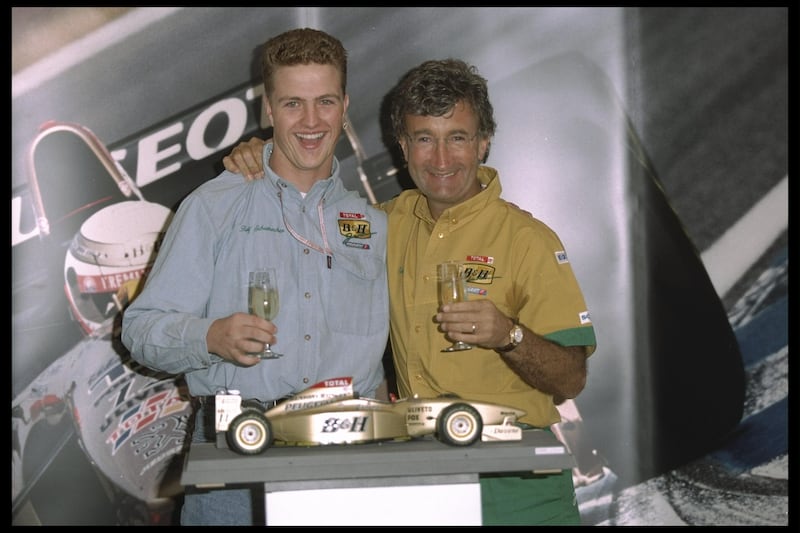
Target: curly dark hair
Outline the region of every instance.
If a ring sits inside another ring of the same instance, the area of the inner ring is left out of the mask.
[[[446,115],[451,112],[457,102],[464,101],[470,105],[478,117],[478,136],[491,139],[495,134],[496,125],[493,114],[493,107],[488,96],[487,80],[478,73],[477,68],[461,60],[452,59],[429,60],[412,69],[402,77],[391,93],[390,117],[395,141],[399,141],[407,132],[404,118],[408,115],[433,116],[438,117]],[[488,148],[483,160],[488,157]]]
[[[340,41],[334,37],[322,31],[310,28],[300,28],[287,31],[268,40],[264,45],[262,55],[262,75],[266,93],[270,94],[274,88],[273,83],[273,75],[277,67],[310,64],[332,65],[341,72],[342,92],[346,94],[347,66],[347,54],[346,50]]]

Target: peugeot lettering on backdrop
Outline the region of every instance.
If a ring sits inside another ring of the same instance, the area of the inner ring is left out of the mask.
[[[113,157],[133,178],[137,186],[145,191],[147,187],[167,178],[179,179],[181,170],[190,162],[199,162],[215,156],[215,164],[220,151],[231,146],[244,136],[253,133],[268,126],[263,116],[261,102],[263,87],[247,84],[198,107],[170,119],[146,131],[138,133],[130,138],[108,145]],[[12,247],[39,235],[34,216],[28,209],[30,202],[24,201],[29,192],[24,191],[11,199],[11,240]],[[169,189],[184,194],[193,188],[183,184],[170,184]],[[216,174],[210,167],[204,175],[192,179],[204,181]]]

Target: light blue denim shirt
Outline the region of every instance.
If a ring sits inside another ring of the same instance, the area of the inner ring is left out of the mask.
[[[122,340],[134,359],[150,368],[174,374],[184,374],[192,396],[212,395],[221,388],[238,389],[244,397],[268,401],[298,392],[322,380],[352,375],[356,392],[372,398],[383,377],[382,358],[388,336],[388,294],[385,263],[387,232],[386,215],[355,192],[346,190],[339,176],[339,162],[334,160],[332,176],[315,184],[306,196],[270,170],[267,164],[273,145],[267,144],[264,150],[265,179],[248,182],[240,175],[226,171],[200,186],[184,199],[171,222],[143,290],[123,314]],[[276,267],[281,307],[274,321],[278,328],[276,350],[285,355],[279,359],[265,360],[251,367],[241,367],[207,351],[206,336],[211,322],[236,312],[247,312],[247,284],[249,271],[261,266]],[[327,238],[330,255],[314,249],[323,248]]]

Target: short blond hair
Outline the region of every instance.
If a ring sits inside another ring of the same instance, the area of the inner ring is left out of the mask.
[[[342,93],[346,94],[347,64],[347,51],[338,39],[322,31],[310,28],[300,28],[287,31],[270,39],[264,44],[262,56],[262,75],[266,95],[270,94],[274,88],[273,80],[274,72],[278,67],[285,66],[316,64],[334,66],[341,73]]]

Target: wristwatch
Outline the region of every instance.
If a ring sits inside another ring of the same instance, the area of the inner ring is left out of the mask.
[[[523,338],[523,331],[522,327],[518,324],[518,319],[513,319],[514,324],[509,333],[509,344],[495,349],[498,352],[508,352],[514,349],[522,342]]]

